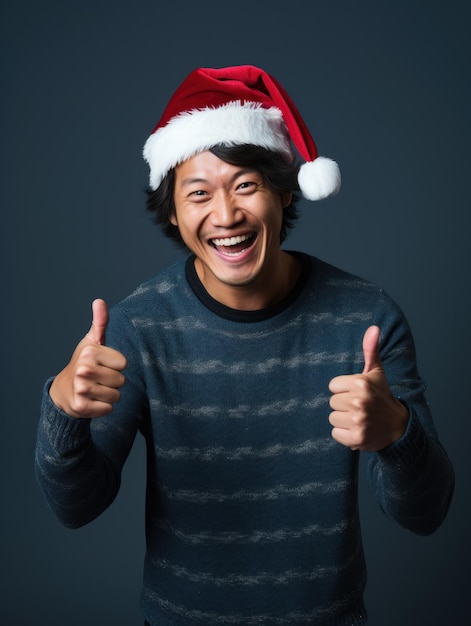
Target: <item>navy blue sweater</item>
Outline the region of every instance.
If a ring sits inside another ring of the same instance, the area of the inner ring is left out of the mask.
[[[111,504],[119,489],[121,470],[138,431],[145,437],[147,448],[146,535],[147,547],[141,605],[144,617],[152,626],[208,624],[365,624],[363,593],[366,581],[357,498],[359,454],[335,442],[331,435],[328,383],[333,377],[363,371],[362,340],[366,328],[374,323],[381,328],[380,352],[390,387],[409,409],[409,424],[401,440],[381,451],[369,454],[369,477],[384,513],[415,533],[431,534],[445,517],[453,488],[453,469],[437,438],[424,394],[424,385],[417,372],[413,341],[402,312],[381,288],[310,257],[304,256],[304,270],[298,284],[284,301],[271,308],[255,312],[234,311],[212,300],[199,283],[190,257],[161,272],[112,309],[106,343],[122,352],[129,361],[121,399],[110,416],[91,420],[70,418],[54,406],[45,389],[37,446],[37,474],[44,493],[59,519],[69,527],[78,527],[94,519]]]

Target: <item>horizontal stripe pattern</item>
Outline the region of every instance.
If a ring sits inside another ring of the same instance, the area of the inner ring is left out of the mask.
[[[327,482],[314,482],[299,484],[295,486],[281,485],[276,485],[271,488],[251,491],[245,490],[239,490],[231,492],[214,490],[215,491],[207,491],[184,489],[174,490],[163,487],[162,492],[168,499],[201,504],[212,502],[250,502],[268,500],[277,500],[291,498],[304,498],[318,494],[333,494],[343,492],[350,487],[351,482],[347,480],[338,480]]]
[[[324,604],[308,611],[290,611],[281,617],[268,613],[245,615],[241,613],[227,612],[223,614],[212,612],[191,609],[182,605],[176,605],[160,596],[150,588],[146,586],[143,591],[143,600],[155,603],[173,620],[185,620],[185,624],[194,624],[209,625],[222,624],[238,626],[273,626],[319,624],[329,624],[329,626],[354,626],[366,623],[367,615],[362,603],[358,599],[365,584],[365,578],[361,577],[353,583],[351,592],[347,594],[339,601]],[[342,617],[342,613],[348,610],[348,614]],[[335,615],[340,615],[337,619]]]
[[[152,563],[157,568],[168,572],[174,577],[188,580],[192,583],[208,585],[219,587],[250,587],[264,585],[271,585],[275,588],[281,585],[287,585],[293,582],[306,581],[310,582],[327,577],[337,576],[352,565],[357,557],[360,546],[357,546],[344,562],[329,566],[318,566],[305,571],[299,569],[276,572],[260,571],[249,575],[237,573],[229,573],[224,576],[215,576],[213,572],[192,571],[183,566],[170,563],[167,559],[153,559]]]
[[[211,462],[221,457],[226,460],[263,459],[272,458],[283,455],[298,455],[309,454],[317,452],[327,452],[337,444],[332,438],[318,441],[312,441],[308,440],[296,445],[289,445],[278,443],[262,448],[256,448],[251,446],[239,447],[221,447],[193,448],[184,447],[172,448],[164,448],[159,446],[155,446],[156,454],[161,458],[176,461],[180,460],[184,461],[193,460],[206,461]]]
[[[330,395],[320,394],[314,397],[304,399],[295,397],[259,404],[255,401],[249,404],[241,404],[224,408],[224,418],[239,420],[275,416],[289,415],[301,409],[312,411],[321,407],[328,407]],[[220,404],[197,406],[193,404],[165,404],[159,399],[153,398],[150,403],[150,407],[160,419],[171,418],[180,415],[184,415],[192,419],[198,418],[204,420],[208,419],[221,418],[221,408]]]
[[[203,545],[233,544],[240,545],[268,544],[302,540],[306,538],[315,536],[321,539],[323,536],[340,535],[352,524],[351,520],[342,520],[333,525],[311,524],[307,526],[294,528],[256,529],[250,532],[231,531],[219,532],[214,531],[208,532],[192,532],[174,527],[169,520],[154,519],[153,523],[158,529],[186,544]]]
[[[297,370],[307,367],[309,368],[320,367],[327,365],[340,365],[353,362],[351,353],[334,353],[310,352],[292,358],[274,357],[266,360],[253,362],[249,360],[243,360],[229,363],[226,359],[202,359],[190,361],[176,358],[170,362],[156,360],[154,355],[143,352],[142,357],[144,365],[151,368],[164,367],[168,373],[174,373],[184,375],[202,376],[215,375],[240,376],[273,374],[278,371]],[[358,352],[353,363],[361,363],[363,358],[362,354]]]

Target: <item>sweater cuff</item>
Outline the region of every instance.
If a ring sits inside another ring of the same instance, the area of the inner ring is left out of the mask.
[[[389,465],[393,466],[398,470],[407,470],[417,465],[428,447],[428,437],[422,425],[413,410],[410,410],[409,419],[406,430],[402,437],[397,441],[383,449],[377,452],[381,461]]]
[[[49,390],[54,378],[50,378],[46,383],[43,390],[41,413],[44,431],[48,441],[52,448],[58,452],[63,453],[81,446],[90,437],[90,420],[71,417],[56,406],[49,395]]]

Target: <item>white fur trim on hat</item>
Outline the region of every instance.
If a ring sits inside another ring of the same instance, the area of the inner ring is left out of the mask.
[[[257,145],[283,154],[289,159],[293,158],[291,143],[281,112],[277,107],[265,108],[256,103],[235,101],[216,108],[210,107],[183,112],[172,118],[168,124],[150,135],[144,146],[143,155],[150,168],[149,183],[151,188],[155,190],[169,170],[198,153],[218,144],[234,145],[249,144]]]
[[[320,200],[336,194],[340,190],[341,182],[340,170],[336,162],[328,158],[320,156],[313,161],[304,163],[300,168],[298,175],[298,183],[303,196],[307,199],[313,201]]]

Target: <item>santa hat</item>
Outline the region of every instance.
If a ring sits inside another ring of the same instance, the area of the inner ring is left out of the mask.
[[[233,145],[252,144],[283,154],[290,161],[294,160],[293,144],[305,162],[301,165],[298,176],[299,187],[304,197],[310,200],[320,200],[338,192],[341,180],[338,165],[330,159],[318,156],[317,147],[295,104],[277,80],[259,68],[247,65],[217,69],[209,68],[199,68],[190,73],[173,95],[160,120],[145,143],[143,154],[150,167],[150,187],[155,190],[169,170],[198,153],[207,150],[217,144]]]

